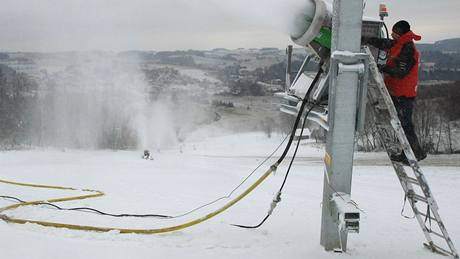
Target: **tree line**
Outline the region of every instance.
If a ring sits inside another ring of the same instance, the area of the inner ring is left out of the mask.
[[[0,65],[0,149],[7,149],[15,148],[30,143],[30,139],[28,137],[33,129],[33,120],[32,116],[34,105],[38,98],[38,86],[36,82],[24,74],[15,71],[4,65]]]

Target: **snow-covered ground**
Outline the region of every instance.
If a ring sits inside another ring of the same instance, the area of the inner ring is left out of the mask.
[[[303,143],[299,150],[298,159],[294,164],[280,203],[274,213],[262,227],[252,230],[235,228],[229,224],[257,224],[265,215],[272,199],[283,179],[288,160],[254,192],[230,209],[206,222],[177,232],[157,235],[122,234],[113,232],[99,233],[47,228],[31,224],[23,225],[10,224],[0,221],[0,242],[1,258],[155,258],[337,258],[342,257],[363,258],[446,258],[423,249],[424,237],[416,221],[399,216],[404,196],[401,187],[384,153],[356,154],[357,164],[354,168],[352,197],[365,212],[362,216],[360,234],[349,234],[348,253],[343,255],[325,252],[319,243],[323,178],[323,149],[313,144]],[[269,139],[262,132],[214,137],[203,140],[195,140],[170,149],[153,152],[154,160],[141,160],[142,152],[126,151],[38,150],[0,152],[0,179],[23,182],[102,190],[107,195],[93,199],[60,203],[64,207],[88,206],[112,213],[148,213],[178,215],[229,193],[279,144],[283,137],[276,135]],[[79,212],[65,212],[42,206],[26,207],[6,212],[9,216],[87,225],[133,228],[154,228],[173,225],[200,217],[222,206],[228,199],[181,218],[172,220],[145,218],[114,218]],[[436,157],[429,157],[423,169],[440,207],[440,212],[454,243],[460,245],[460,213],[457,202],[460,198],[460,167],[435,165]],[[73,195],[71,191],[48,190],[0,184],[0,195],[14,196],[26,200],[44,199]],[[267,169],[274,158],[250,178],[244,189]],[[441,158],[446,161],[459,160],[457,156]],[[7,200],[0,200],[0,207],[13,203]],[[409,207],[405,214],[412,214]]]

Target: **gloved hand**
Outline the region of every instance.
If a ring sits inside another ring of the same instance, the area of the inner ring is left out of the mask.
[[[362,38],[361,36],[361,45],[373,45],[377,38],[373,37],[367,37],[363,36]]]
[[[378,70],[381,72],[385,72],[386,65],[384,64],[377,64]]]
[[[371,38],[365,37],[361,37],[361,45],[366,45],[369,43],[369,39]]]

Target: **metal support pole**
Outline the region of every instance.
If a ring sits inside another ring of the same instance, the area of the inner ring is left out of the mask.
[[[327,140],[325,160],[326,168],[324,180],[323,194],[321,232],[321,244],[327,250],[346,251],[347,245],[347,235],[348,231],[340,220],[343,216],[337,204],[338,199],[346,201],[351,193],[354,140],[356,126],[359,77],[359,69],[340,69],[339,66],[347,65],[351,68],[358,62],[334,57],[334,53],[341,52],[342,54],[336,56],[346,56],[349,52],[351,57],[360,51],[360,46],[363,10],[363,0],[334,0],[333,6],[331,59],[330,66],[330,80],[328,105],[329,109],[329,128]]]

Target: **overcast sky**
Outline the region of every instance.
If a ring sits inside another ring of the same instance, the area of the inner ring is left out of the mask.
[[[0,0],[0,51],[57,51],[80,50],[160,50],[229,48],[274,47],[283,48],[290,43],[288,25],[293,11],[305,0],[122,0]],[[405,19],[410,22],[414,31],[422,35],[422,42],[430,43],[442,39],[460,37],[460,0],[439,0],[435,1],[421,0],[367,0],[365,15],[378,17],[378,3],[386,3],[390,14],[387,20],[390,27],[398,19]]]

